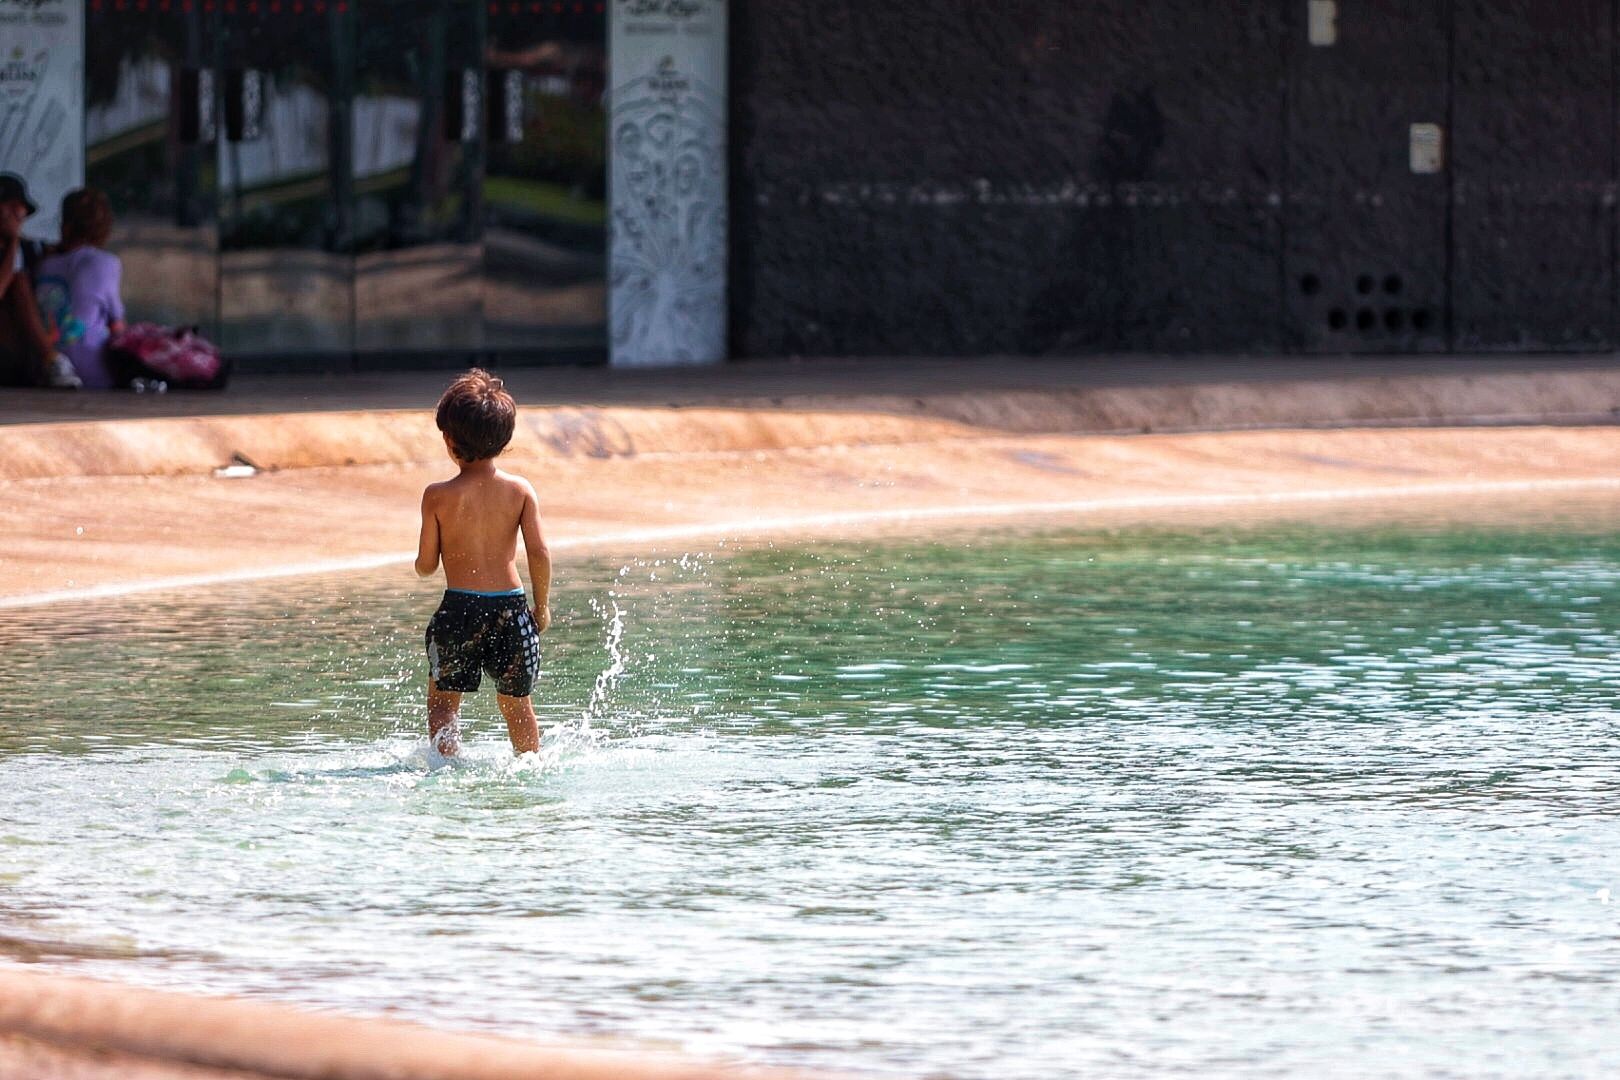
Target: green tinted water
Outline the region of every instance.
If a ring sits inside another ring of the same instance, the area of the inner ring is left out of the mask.
[[[1617,514],[1592,507],[1532,524],[1149,529],[714,551],[702,556],[565,566],[539,703],[550,733],[539,760],[513,761],[488,694],[473,700],[470,755],[454,766],[430,761],[420,734],[421,628],[437,597],[396,571],[0,614],[0,948],[62,968],[160,985],[249,993],[521,1034],[616,1033],[775,1062],[987,1077],[1204,1072],[1247,1074],[1592,1073],[1612,1059],[1620,879],[1620,634]]]

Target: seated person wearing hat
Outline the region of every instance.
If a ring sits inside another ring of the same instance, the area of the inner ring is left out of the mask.
[[[38,209],[21,178],[11,173],[0,173],[0,386],[47,386],[77,388],[81,383],[69,360],[58,352],[55,336],[46,329],[35,300],[31,271],[42,254],[39,245],[21,237],[22,223]]]

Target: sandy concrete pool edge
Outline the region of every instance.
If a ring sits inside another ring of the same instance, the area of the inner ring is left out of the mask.
[[[397,1020],[319,1013],[273,1003],[160,991],[88,979],[36,973],[0,966],[0,1074],[42,1080],[55,1076],[97,1080],[137,1076],[186,1080],[204,1077],[279,1078],[286,1080],[511,1080],[543,1076],[555,1080],[696,1080],[703,1077],[742,1080],[792,1080],[814,1075],[800,1071],[743,1066],[661,1051],[579,1044],[545,1044],[443,1031]]]
[[[1620,490],[1619,476],[1518,481],[1483,481],[1253,493],[1181,494],[839,512],[811,515],[710,522],[608,533],[585,539],[551,541],[551,550],[562,558],[585,556],[607,549],[630,549],[684,541],[764,539],[784,534],[821,535],[833,530],[861,531],[878,525],[915,526],[922,530],[996,521],[1059,520],[1080,515],[1204,509],[1231,510],[1383,500],[1438,499]],[[240,583],[379,569],[413,562],[415,551],[398,551],[246,569],[187,575],[12,596],[0,596],[0,611]]]
[[[1147,520],[1179,509],[1284,514],[1343,502],[1525,494],[1602,487],[1620,478],[1620,426],[1227,431],[1176,435],[1012,434],[931,419],[723,411],[704,413],[612,415],[592,421],[586,447],[531,436],[517,441],[503,463],[537,483],[549,540],[564,557],[638,555],[680,544],[721,544],[755,538],[866,536],[1042,521]],[[394,418],[395,459],[364,465],[269,469],[235,480],[207,473],[0,478],[0,607],[11,608],[403,564],[415,548],[421,487],[453,472],[431,420]],[[617,424],[653,450],[603,444],[597,437]],[[352,418],[322,418],[339,440]],[[402,572],[401,588],[426,587]]]

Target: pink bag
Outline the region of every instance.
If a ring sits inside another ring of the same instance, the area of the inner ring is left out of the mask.
[[[228,377],[228,366],[215,345],[188,327],[172,328],[149,323],[134,323],[108,341],[108,348],[116,359],[114,366],[164,380],[177,388],[222,389]]]

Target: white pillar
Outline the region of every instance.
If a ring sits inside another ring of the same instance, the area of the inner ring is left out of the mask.
[[[726,291],[727,241],[727,0],[612,0],[608,19],[610,88],[608,99],[609,221],[608,309],[611,363],[617,367],[715,363],[725,359],[727,332]]]
[[[0,169],[21,175],[39,209],[25,224],[24,231],[29,238],[53,242],[59,239],[61,197],[84,183],[84,0],[0,0]]]

